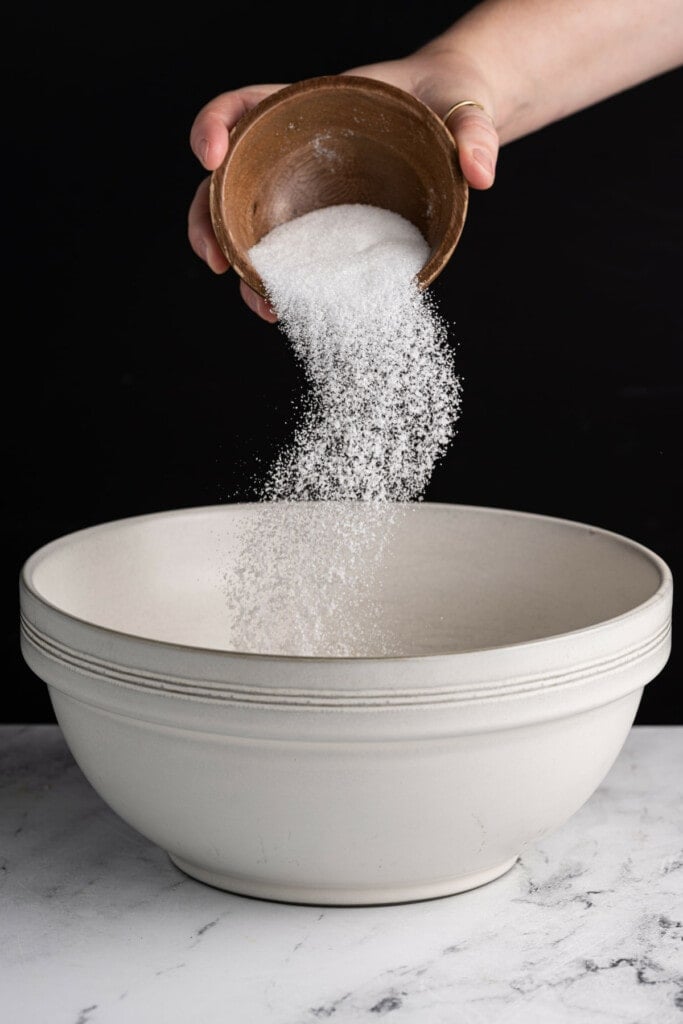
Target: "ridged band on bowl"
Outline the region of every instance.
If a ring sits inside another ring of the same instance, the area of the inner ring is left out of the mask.
[[[570,668],[502,676],[475,683],[456,679],[447,685],[373,689],[366,688],[359,692],[244,683],[227,673],[223,679],[182,676],[171,672],[158,672],[138,666],[112,662],[74,647],[41,630],[22,612],[21,629],[23,642],[46,658],[69,670],[121,686],[164,694],[228,703],[294,708],[398,708],[467,703],[533,694],[540,691],[570,687],[627,670],[631,672],[658,655],[665,657],[670,649],[671,626],[668,620],[618,653],[590,659]],[[439,655],[420,660],[439,661]]]

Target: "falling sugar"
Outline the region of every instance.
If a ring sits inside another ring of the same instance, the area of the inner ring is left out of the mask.
[[[453,369],[446,328],[427,295],[420,292],[414,279],[429,257],[429,247],[417,227],[395,212],[359,204],[347,204],[314,211],[276,228],[251,249],[249,257],[264,281],[282,327],[304,372],[310,389],[304,414],[292,444],[279,455],[266,480],[262,494],[265,499],[396,501],[415,500],[423,494],[436,462],[451,440],[459,400],[459,385]]]
[[[382,617],[381,565],[404,503],[421,500],[436,465],[452,439],[460,402],[460,384],[454,369],[447,328],[429,294],[420,290],[416,278],[431,252],[420,231],[405,218],[389,210],[362,204],[343,204],[314,211],[276,227],[249,251],[249,258],[261,276],[284,333],[304,373],[308,388],[292,441],[277,456],[258,490],[264,512],[241,542],[241,555],[227,578],[234,645],[251,651],[326,656],[400,654],[400,638],[389,635]]]

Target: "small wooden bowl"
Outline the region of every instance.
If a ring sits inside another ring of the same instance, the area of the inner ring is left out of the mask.
[[[297,82],[272,94],[239,120],[231,132],[229,150],[223,164],[211,174],[210,205],[214,233],[228,261],[244,281],[260,294],[265,295],[264,283],[248,259],[248,250],[274,227],[313,210],[332,205],[350,203],[370,204],[400,213],[419,228],[431,247],[430,257],[418,275],[418,284],[423,290],[438,276],[452,255],[462,232],[468,204],[468,184],[461,171],[454,139],[440,118],[430,108],[403,90],[382,82],[357,76],[322,76]]]

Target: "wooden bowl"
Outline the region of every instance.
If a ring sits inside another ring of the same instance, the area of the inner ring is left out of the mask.
[[[371,204],[400,213],[419,228],[431,247],[430,257],[418,275],[418,285],[424,290],[438,275],[449,260],[461,236],[468,204],[468,184],[461,171],[454,139],[440,118],[428,107],[408,93],[386,83],[355,76],[322,76],[297,82],[272,94],[239,120],[231,132],[228,155],[211,177],[210,206],[214,232],[227,259],[243,280],[261,295],[265,295],[264,283],[248,259],[248,250],[274,227],[313,210],[332,205],[351,203]]]

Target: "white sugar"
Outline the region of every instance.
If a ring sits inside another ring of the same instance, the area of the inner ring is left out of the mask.
[[[250,250],[249,257],[264,282],[280,326],[304,372],[308,387],[293,441],[280,452],[259,488],[265,512],[242,542],[242,553],[228,578],[228,594],[233,613],[233,643],[241,649],[320,656],[400,653],[400,639],[389,635],[383,625],[381,589],[375,580],[403,503],[422,499],[436,464],[452,440],[461,394],[445,324],[428,294],[419,290],[416,278],[431,252],[419,229],[396,213],[365,204],[344,204],[314,211],[275,228]],[[302,502],[319,502],[320,506],[303,514]]]
[[[399,214],[372,206],[347,204],[319,209],[276,228],[251,249],[249,257],[262,278],[285,333],[310,385],[305,412],[291,447],[281,453],[264,485],[263,496],[272,499],[347,499],[401,501],[418,499],[426,488],[435,464],[451,440],[459,399],[459,383],[453,369],[446,328],[427,295],[418,291],[416,276],[429,257],[429,246],[418,229]]]

